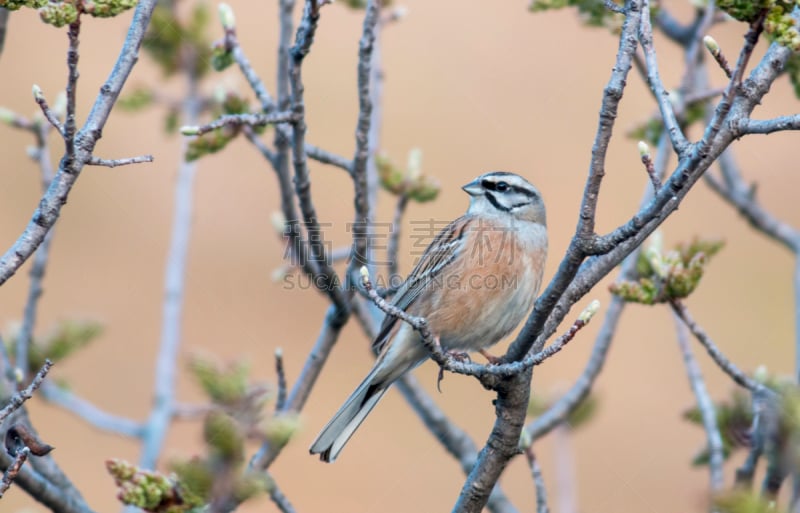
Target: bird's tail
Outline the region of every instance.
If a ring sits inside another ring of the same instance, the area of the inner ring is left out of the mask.
[[[310,454],[319,454],[322,461],[333,462],[356,430],[379,401],[389,387],[386,383],[373,384],[372,381],[375,373],[371,372],[351,395],[319,434],[310,449]]]

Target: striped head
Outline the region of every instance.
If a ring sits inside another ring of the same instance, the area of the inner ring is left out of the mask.
[[[515,219],[536,223],[546,226],[546,213],[544,203],[540,193],[532,184],[517,174],[507,172],[493,171],[482,175],[461,188],[471,196],[470,205],[467,214],[474,215],[510,216]]]

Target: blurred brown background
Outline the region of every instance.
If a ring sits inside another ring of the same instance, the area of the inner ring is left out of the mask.
[[[468,200],[458,187],[486,170],[513,170],[526,176],[544,192],[549,211],[551,254],[546,275],[551,277],[574,229],[602,91],[614,62],[617,40],[602,29],[583,29],[574,12],[528,14],[525,1],[405,2],[410,16],[385,31],[383,51],[386,74],[383,150],[401,164],[412,147],[423,148],[423,170],[441,180],[444,190],[435,204],[411,204],[404,228],[401,269],[407,273],[411,260],[410,221],[450,220],[464,211]],[[113,113],[95,153],[109,159],[152,152],[156,163],[114,169],[86,167],[57,226],[36,332],[45,333],[60,319],[87,318],[102,321],[107,329],[95,344],[53,371],[78,393],[111,412],[142,420],[149,410],[161,315],[163,268],[168,240],[179,139],[163,134],[163,111],[149,110],[140,114]],[[182,366],[190,352],[201,348],[225,359],[246,358],[256,379],[274,383],[273,350],[283,347],[290,381],[296,377],[318,331],[327,302],[311,290],[285,290],[270,277],[284,251],[268,221],[279,206],[274,173],[246,141],[238,141],[221,154],[200,161],[187,281]],[[595,388],[601,405],[595,420],[572,437],[579,509],[591,513],[703,511],[708,470],[690,468],[689,461],[705,441],[701,430],[682,421],[681,412],[693,403],[667,309],[632,306],[626,311],[607,365]],[[395,392],[387,397],[335,465],[325,465],[306,454],[310,440],[371,366],[367,339],[351,324],[340,340],[303,414],[304,429],[271,469],[298,512],[449,511],[465,477]],[[752,230],[701,183],[663,229],[667,244],[699,236],[724,238],[727,244],[688,303],[699,320],[731,358],[749,372],[762,363],[775,373],[793,373],[792,261],[788,253]],[[351,157],[357,108],[356,59],[362,14],[337,4],[325,7],[314,47],[304,67],[310,142]],[[42,25],[32,11],[13,12],[1,64],[0,103],[28,116],[38,110],[29,92],[38,83],[51,101],[65,85],[66,31]],[[33,399],[33,421],[96,511],[118,511],[114,487],[102,464],[109,456],[138,460],[138,446],[131,441],[96,432],[66,412]],[[607,231],[631,216],[648,181],[633,141],[623,133],[656,108],[637,75],[632,71],[610,152],[600,205],[598,230]],[[798,226],[796,133],[751,137],[734,145],[745,175],[759,183],[759,198],[774,214]],[[0,175],[0,247],[8,248],[24,228],[40,196],[37,168],[24,155],[29,135],[0,126],[3,166]],[[115,59],[132,15],[113,20],[85,20],[81,45],[79,115],[82,120]],[[434,391],[436,368],[429,363],[415,372],[449,415],[482,445],[493,421],[492,396],[471,379],[447,375],[441,395]],[[233,1],[241,43],[273,93],[277,2]],[[349,240],[345,224],[351,220],[351,182],[341,170],[312,163],[314,195],[322,219],[332,223],[327,234],[337,247]],[[594,323],[562,353],[535,372],[534,393],[545,396],[564,389],[581,372],[600,322]],[[518,458],[502,477],[502,486],[523,512],[533,510],[535,494],[526,464]],[[26,266],[0,290],[0,327],[19,321],[28,284]],[[198,423],[176,423],[170,434],[163,459],[191,455],[201,447]],[[785,77],[777,82],[757,117],[797,112],[797,104]],[[128,82],[180,92],[180,80],[165,81],[145,55]],[[680,79],[682,56],[660,37],[656,42],[665,83],[672,88]],[[732,385],[694,344],[714,398],[726,397]],[[552,498],[557,494],[553,439],[547,437],[536,446]],[[731,56],[737,52],[746,27],[732,22],[712,31]],[[45,511],[16,487],[3,499],[1,511]],[[178,392],[181,401],[198,402],[203,396],[183,372]],[[248,91],[237,69],[204,82],[209,91],[219,79]],[[390,221],[394,200],[383,194],[377,221]],[[608,305],[609,294],[602,284],[580,306],[595,298]],[[243,510],[274,511],[265,497]],[[687,20],[689,5],[666,3]],[[725,467],[729,481],[741,454]],[[53,157],[57,163],[62,150],[54,139]]]

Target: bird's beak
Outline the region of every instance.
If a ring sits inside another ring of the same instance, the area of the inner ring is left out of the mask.
[[[462,189],[468,194],[474,197],[482,194],[483,188],[482,188],[478,179],[476,179],[471,182],[463,186]]]

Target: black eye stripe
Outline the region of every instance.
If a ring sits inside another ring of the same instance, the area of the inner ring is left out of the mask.
[[[500,204],[494,196],[494,195],[488,192],[487,192],[485,196],[492,205],[497,209],[504,212],[510,212],[511,209]]]
[[[482,187],[490,191],[502,193],[514,192],[532,198],[537,197],[537,193],[529,189],[511,184],[505,181],[496,182],[488,179],[483,179],[481,182]]]

